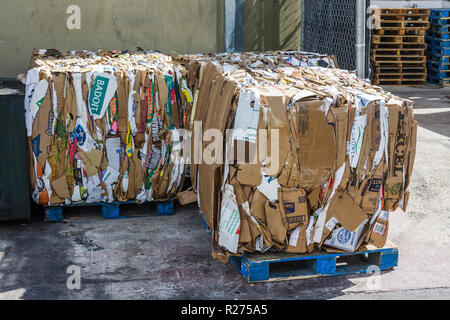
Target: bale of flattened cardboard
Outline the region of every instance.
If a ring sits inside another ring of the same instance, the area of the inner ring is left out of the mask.
[[[57,50],[34,50],[26,80],[25,115],[28,134],[30,174],[32,197],[36,203],[50,206],[64,204],[135,201],[141,203],[174,197],[182,188],[186,169],[181,147],[181,138],[178,129],[188,129],[193,98],[186,81],[187,70],[181,65],[173,62],[171,57],[155,52],[88,51],[76,52],[61,52]]]
[[[272,250],[290,253],[311,253],[325,250],[335,252],[357,252],[371,245],[384,247],[389,227],[389,214],[399,207],[406,211],[409,197],[409,187],[416,149],[417,122],[414,120],[412,102],[395,96],[359,79],[353,72],[330,68],[305,68],[277,62],[277,57],[262,55],[232,55],[179,57],[187,69],[187,81],[194,95],[192,119],[200,122],[203,132],[213,129],[225,136],[232,129],[231,137],[218,144],[202,138],[193,127],[193,152],[201,156],[214,150],[223,161],[205,162],[191,167],[192,180],[201,211],[209,228],[213,231],[213,256],[220,261],[227,261],[229,256]],[[238,145],[244,146],[239,153]]]

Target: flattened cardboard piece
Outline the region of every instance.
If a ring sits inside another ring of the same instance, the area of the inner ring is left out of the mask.
[[[385,163],[381,162],[377,167],[371,176],[367,177],[361,186],[355,199],[355,203],[360,203],[360,207],[364,210],[369,214],[374,214],[377,210],[379,204],[380,198],[380,193],[382,186],[384,178],[385,168]]]
[[[284,106],[281,104],[282,100],[280,99],[272,99],[265,97],[267,99],[272,103],[269,110],[268,117],[268,134],[267,149],[270,153],[273,148],[271,144],[275,143],[278,150],[278,164],[277,168],[273,168],[273,163],[272,165],[271,176],[278,176],[282,170],[285,160],[287,157],[290,150],[290,144],[285,142],[289,140],[289,132],[288,123],[283,121],[283,118],[280,119],[276,118],[276,114],[279,114],[278,110]],[[272,134],[274,130],[278,130],[278,134],[279,140]],[[274,155],[269,155],[273,158]]]
[[[365,173],[364,169],[365,165],[368,170],[371,166],[371,162],[369,162],[369,154],[371,149],[372,137],[374,122],[377,104],[376,102],[372,102],[367,105],[366,110],[366,126],[362,143],[362,147],[360,153],[360,158],[356,169],[356,173],[359,180],[363,175]]]
[[[97,167],[94,166],[85,152],[81,151],[78,154],[83,162],[84,166],[85,166],[86,176],[89,178],[94,176],[98,174],[97,171]]]
[[[235,94],[237,88],[235,82],[227,80],[220,75],[216,80],[213,90],[211,93],[212,97],[204,125],[203,130],[214,129],[218,129],[224,135],[226,124]],[[212,226],[215,231],[214,218],[216,211],[214,203],[218,198],[218,191],[216,186],[221,184],[223,180],[221,174],[222,170],[220,165],[209,165],[203,164],[199,166],[199,180],[204,181],[208,180],[207,183],[200,183],[199,190],[200,204],[205,216],[208,226]],[[209,144],[205,142],[202,151]]]
[[[238,165],[238,169],[237,178],[240,184],[244,185],[253,186],[259,186],[261,183],[263,178],[261,172],[261,168],[256,164],[240,164],[242,165]]]
[[[337,157],[336,164],[336,169],[341,167],[344,163],[346,159],[347,147],[348,126],[348,122],[349,114],[347,108],[330,108],[330,114],[332,114],[334,119],[336,136],[336,149],[337,147],[336,153]]]
[[[116,72],[117,82],[117,86],[118,108],[118,133],[120,137],[123,144],[126,145],[128,130],[129,126],[128,121],[128,98],[129,94],[126,91],[126,80],[121,72]]]
[[[68,187],[67,179],[66,177],[62,177],[62,178],[52,182],[52,188],[59,198],[63,199],[70,198],[69,188]]]
[[[99,150],[93,150],[91,151],[86,153],[87,158],[88,158],[92,165],[96,167],[96,168],[100,168],[102,162],[103,156],[103,152]]]
[[[279,177],[278,176],[278,181],[281,186],[287,188],[289,184],[291,173],[294,163],[294,158],[291,151],[291,153],[288,154],[286,161],[284,165],[281,173]]]
[[[233,187],[230,185],[226,185],[221,207],[219,229],[219,239],[218,244],[222,247],[226,248],[229,252],[233,253],[237,253],[239,244],[241,241],[240,236],[240,231],[242,231],[241,222],[241,218],[237,202],[235,196]]]
[[[298,227],[305,224],[309,224],[309,213],[307,201],[306,194],[305,190],[301,189],[297,189],[279,188],[278,191],[279,195],[280,207],[282,213],[286,220],[285,225],[287,225],[288,231],[292,231]],[[306,231],[305,227],[302,232]]]
[[[34,120],[32,130],[32,141],[33,153],[43,168],[45,166],[46,162],[49,157],[50,153],[51,146],[53,139],[53,126],[54,114],[52,108],[51,90],[49,88],[46,93],[44,98],[41,103],[36,117]]]
[[[302,119],[307,117],[307,119],[301,121],[299,126],[301,134],[299,139],[300,149],[299,147],[301,171],[303,168],[316,169],[334,169],[336,161],[336,140],[333,127],[327,123],[325,112],[322,108],[323,103],[320,99],[315,101],[305,101],[299,102],[300,118]]]
[[[359,207],[348,194],[338,190],[338,191],[331,201],[326,220],[325,224],[324,233],[322,241],[327,238],[329,234],[333,231],[338,224],[342,227],[347,230],[353,230],[357,229],[368,216],[366,212]]]
[[[184,206],[189,204],[197,202],[197,195],[192,191],[185,191],[177,194],[177,199],[179,200],[180,204]]]
[[[319,208],[320,208],[321,204],[320,193],[321,195],[321,188],[317,188],[308,194],[307,198],[308,204],[309,209],[314,212]]]
[[[266,217],[265,208],[266,203],[268,200],[263,194],[256,189],[255,189],[250,205],[250,209],[253,216],[257,219],[260,224],[267,225],[267,221]]]
[[[295,231],[290,232],[288,238],[289,238],[288,245],[286,251],[288,253],[296,254],[303,253],[308,253],[309,249],[307,243],[306,234],[306,230],[308,226],[309,222],[309,215],[308,215],[306,224],[304,223],[295,229],[293,230]]]
[[[389,227],[389,212],[382,212],[373,225],[371,226],[370,231],[367,237],[367,244],[372,245],[378,248],[384,248],[386,244],[388,235]]]
[[[410,140],[408,156],[408,161],[406,170],[405,187],[405,191],[409,188],[411,181],[411,176],[413,171],[415,160],[416,155],[417,139],[418,121],[414,121],[411,129]],[[404,196],[402,209],[405,213],[406,211],[408,206],[410,193],[407,191],[406,192]]]
[[[397,203],[401,196],[404,189],[403,180],[403,172],[405,160],[406,144],[405,146],[407,135],[405,125],[406,117],[405,112],[405,108],[398,105],[392,104],[388,106],[389,114],[389,147],[388,145],[389,153],[389,167],[384,189],[385,193],[386,205],[392,204],[389,206],[392,207]]]
[[[279,204],[271,203],[268,200],[265,205],[265,210],[267,222],[267,226],[270,233],[273,245],[279,251],[283,250],[286,246],[287,230],[283,222],[283,218]]]

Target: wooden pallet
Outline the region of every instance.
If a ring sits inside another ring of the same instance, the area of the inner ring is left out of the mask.
[[[405,35],[407,36],[386,35],[372,35],[372,44],[424,44],[425,40],[424,36],[411,36]]]
[[[121,215],[120,209],[128,205],[138,205],[135,201],[106,203],[84,204],[78,204],[44,207],[45,219],[48,222],[61,222],[64,218],[63,213],[64,209],[71,208],[100,208],[103,218],[112,220],[138,217],[161,216],[168,216],[174,214],[174,201],[171,199],[164,201],[157,201],[141,205],[143,210],[146,210],[145,213],[129,216]],[[157,207],[150,212],[147,211],[152,205]]]
[[[378,68],[374,67],[374,72],[377,74],[427,74],[427,68],[425,67],[420,68],[416,68],[404,67],[406,68],[400,67],[388,67]]]
[[[395,73],[390,72],[392,73],[388,73],[376,74],[374,76],[374,81],[378,83],[386,81],[405,82],[411,82],[409,81],[418,82],[425,82],[427,78],[427,74],[426,72],[414,73],[401,73],[393,72]]]
[[[429,28],[383,28],[381,29],[374,29],[373,32],[374,35],[380,35],[387,36],[385,35],[402,36],[408,35],[413,36],[425,36],[425,31]]]
[[[407,80],[384,80],[382,81],[373,81],[373,84],[379,86],[424,86],[425,84],[425,80],[421,81]]]
[[[373,56],[384,56],[388,55],[389,56],[393,55],[398,56],[424,56],[425,54],[425,48],[420,49],[414,48],[406,48],[402,49],[394,48],[384,48],[382,49],[371,49],[371,52]]]
[[[394,245],[390,245],[383,249],[370,249],[355,253],[320,253],[301,255],[268,252],[264,254],[247,254],[242,257],[232,257],[230,259],[244,279],[249,283],[253,283],[283,281],[307,279],[312,278],[338,276],[354,274],[368,274],[378,271],[384,271],[392,269],[398,266],[399,252],[398,248]]]
[[[430,15],[431,11],[430,9],[408,8],[376,8],[372,9],[372,14],[393,15],[424,15],[428,17]]]
[[[391,13],[387,14],[383,13],[375,13],[380,20],[381,21],[406,21],[404,22],[410,21],[429,22],[429,15],[425,14],[399,14]]]
[[[407,21],[401,20],[402,21],[396,20],[381,20],[380,23],[381,28],[390,30],[391,29],[416,29],[421,30],[423,29],[428,30],[430,26],[430,22],[426,21],[412,20]]]
[[[372,56],[371,58],[372,62],[378,63],[382,63],[403,62],[412,62],[425,63],[427,59],[424,55],[420,56],[416,55],[400,55],[402,56],[394,55],[383,55],[379,56]]]
[[[382,49],[389,50],[426,50],[427,48],[427,44],[423,43],[400,42],[398,43],[389,43],[386,42],[382,43],[372,43],[371,49],[376,50],[384,50]]]

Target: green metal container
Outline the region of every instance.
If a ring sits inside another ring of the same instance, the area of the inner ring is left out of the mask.
[[[18,89],[17,85],[13,86],[6,84],[7,88],[0,87],[0,222],[18,220],[25,220],[30,218],[30,201],[29,182],[26,141],[26,130],[24,112],[24,95],[23,90]]]

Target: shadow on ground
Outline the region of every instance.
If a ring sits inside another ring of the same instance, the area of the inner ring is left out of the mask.
[[[32,223],[25,225],[0,225],[0,252],[4,253],[0,261],[0,297],[6,299],[183,299],[191,300],[204,299],[328,299],[345,295],[344,291],[355,286],[352,280],[369,276],[353,276],[330,278],[323,278],[272,283],[252,284],[246,283],[231,263],[225,265],[212,259],[210,238],[203,226],[202,219],[195,206],[177,208],[177,214],[170,217],[152,217],[110,221],[101,219],[94,210],[83,217],[71,217],[63,223],[50,224],[40,221],[40,217],[34,217]],[[65,272],[70,265],[80,266],[81,270],[81,290],[69,290],[66,285],[69,275]]]

